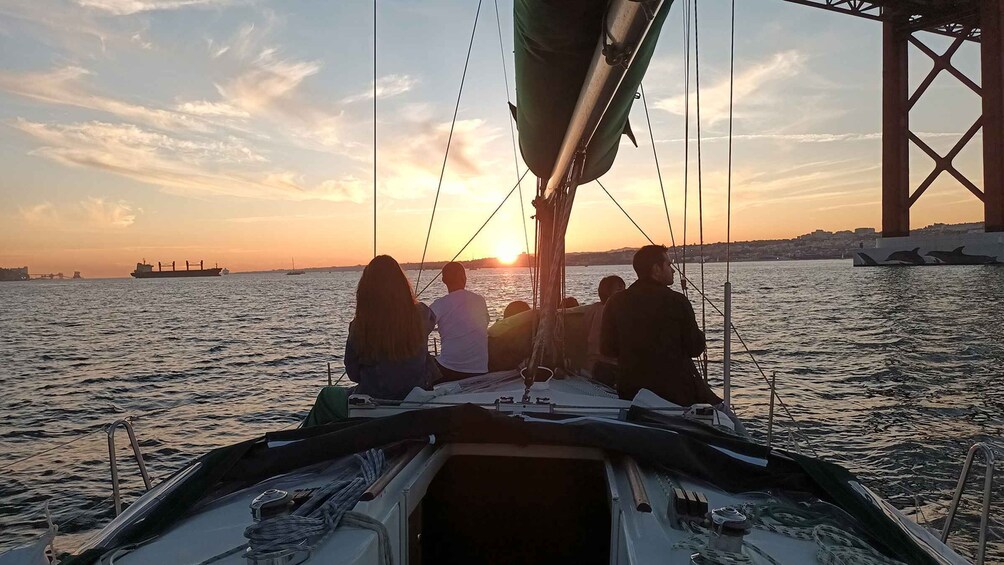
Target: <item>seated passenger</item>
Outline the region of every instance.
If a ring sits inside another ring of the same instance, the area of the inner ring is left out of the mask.
[[[531,307],[526,302],[519,300],[510,303],[504,310],[503,315],[503,319],[509,318],[517,314],[531,310]]]
[[[559,304],[559,308],[568,309],[575,308],[579,306],[579,302],[573,297],[569,296],[562,299]]]
[[[697,325],[693,308],[687,297],[669,288],[675,277],[666,246],[650,245],[641,248],[634,256],[633,265],[639,279],[625,290],[612,296],[605,306],[601,330],[601,352],[618,360],[619,372],[616,386],[621,399],[632,399],[640,389],[646,388],[673,403],[684,406],[700,403],[716,405],[722,402],[702,378],[692,360],[705,350],[705,336]]]
[[[517,300],[508,304],[504,310],[502,320],[498,320],[488,328],[489,372],[516,369],[530,355],[532,347],[531,338],[533,326],[535,320],[530,307],[525,301]]]
[[[584,324],[587,330],[587,351],[586,366],[591,370],[594,379],[612,387],[616,384],[617,362],[616,358],[603,356],[600,351],[600,335],[604,309],[608,300],[612,295],[625,289],[625,283],[621,277],[613,275],[602,278],[599,284],[598,291],[600,302],[587,306],[587,310],[584,315]]]
[[[504,312],[503,319],[497,321],[488,329],[489,371],[495,371],[512,370],[518,368],[522,362],[530,356],[532,349],[532,333],[537,320],[535,313],[524,301],[515,301],[507,306]]]
[[[454,381],[483,374],[488,371],[488,354],[487,329],[489,318],[486,301],[482,296],[466,289],[466,275],[463,265],[457,262],[452,262],[445,265],[442,272],[442,279],[448,290],[448,294],[434,301],[430,307],[435,315],[442,343],[442,349],[436,360],[442,377],[441,382]]]
[[[435,318],[431,310],[424,304],[416,300],[409,282],[396,260],[385,254],[374,258],[364,269],[357,288],[355,317],[349,326],[344,359],[346,373],[350,380],[358,384],[354,392],[388,400],[403,400],[413,388],[430,386],[438,376],[438,371],[428,352],[428,337],[434,326]]]

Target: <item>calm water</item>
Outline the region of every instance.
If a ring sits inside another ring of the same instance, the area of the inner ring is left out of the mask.
[[[26,541],[44,529],[43,501],[49,500],[55,520],[68,535],[59,547],[66,549],[112,517],[106,443],[100,426],[120,417],[143,416],[135,424],[153,477],[159,480],[206,450],[294,424],[307,412],[331,362],[336,379],[341,373],[341,356],[358,273],[312,273],[297,277],[269,274],[186,280],[88,280],[0,284],[0,527],[0,550]],[[1004,410],[1004,267],[974,267],[853,269],[848,261],[733,264],[734,321],[765,372],[777,372],[778,390],[820,455],[850,468],[899,507],[913,511],[919,500],[924,516],[939,526],[968,446],[979,440],[1001,445]],[[766,434],[767,387],[748,356],[736,355],[734,403],[756,437]],[[481,270],[469,272],[470,288],[487,295],[494,319],[511,299],[528,299],[529,278],[525,270]],[[629,267],[570,268],[567,291],[584,303],[593,299],[599,278],[613,272],[633,281]],[[973,479],[953,540],[964,554],[973,555],[979,485]],[[721,374],[721,318],[707,309],[712,379]],[[128,502],[142,487],[135,466],[123,456],[120,465]],[[720,304],[725,266],[706,266],[707,292]],[[807,445],[790,422],[779,416],[774,429],[780,442]],[[997,523],[1004,522],[1004,480],[996,481]],[[73,443],[17,464],[20,458],[74,439]],[[422,299],[429,301],[445,291],[437,282]],[[1004,562],[1004,544],[996,544],[991,561]],[[697,279],[700,266],[689,266],[688,274]],[[701,308],[692,294],[700,321]]]

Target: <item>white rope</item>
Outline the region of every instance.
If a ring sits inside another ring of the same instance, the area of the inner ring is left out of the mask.
[[[801,510],[785,506],[779,503],[773,502],[764,504],[745,504],[739,510],[746,515],[756,527],[795,539],[815,542],[817,546],[817,560],[824,565],[904,565],[901,561],[886,557],[861,538],[832,524],[825,516],[809,517]]]

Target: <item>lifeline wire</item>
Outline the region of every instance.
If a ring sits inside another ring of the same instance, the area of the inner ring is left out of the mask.
[[[435,197],[424,247],[420,267],[415,286],[417,291],[419,285],[424,266],[425,261],[432,228],[437,208],[446,166],[460,104],[467,71],[469,64],[479,16],[483,0],[479,0],[468,49],[452,121],[447,144]]]

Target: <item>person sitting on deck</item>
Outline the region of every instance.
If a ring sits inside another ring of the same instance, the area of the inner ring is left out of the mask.
[[[615,275],[602,278],[598,287],[599,302],[588,306],[584,316],[584,323],[587,333],[587,344],[586,367],[590,368],[594,379],[612,387],[616,385],[617,362],[615,358],[603,356],[600,350],[600,340],[601,328],[604,310],[609,298],[615,294],[624,290],[626,285],[622,278]]]
[[[467,278],[463,265],[457,262],[450,262],[445,265],[442,272],[442,279],[448,290],[448,294],[434,301],[431,308],[436,317],[437,324],[442,342],[442,350],[436,360],[442,375],[442,382],[454,381],[483,374],[488,371],[488,356],[487,329],[489,321],[488,309],[484,297],[466,289]]]
[[[358,384],[353,393],[369,395],[378,399],[403,400],[414,387],[427,387],[438,378],[438,371],[428,352],[428,337],[435,325],[435,317],[429,307],[416,300],[409,282],[397,261],[389,255],[376,256],[365,268],[357,286],[355,319],[350,323],[344,358],[346,373],[350,380]]]
[[[537,320],[536,314],[526,302],[517,300],[511,303],[505,308],[502,319],[497,321],[488,328],[489,370],[493,372],[497,371],[512,370],[518,368],[523,361],[529,357],[532,349],[531,339],[534,325]]]
[[[503,319],[508,319],[515,315],[531,310],[530,305],[520,299],[512,302],[505,307],[503,314]]]
[[[648,389],[669,401],[682,406],[700,403],[719,405],[721,401],[699,374],[692,360],[706,350],[705,337],[697,324],[693,308],[687,297],[669,288],[675,277],[666,246],[650,245],[641,248],[634,256],[632,265],[639,279],[625,290],[612,296],[605,307],[601,329],[601,351],[604,355],[617,358],[619,369],[617,384],[618,397],[631,400],[643,388]]]
[[[569,309],[579,307],[579,302],[575,298],[571,296],[567,296],[561,300],[559,304],[559,308],[564,309]]]

